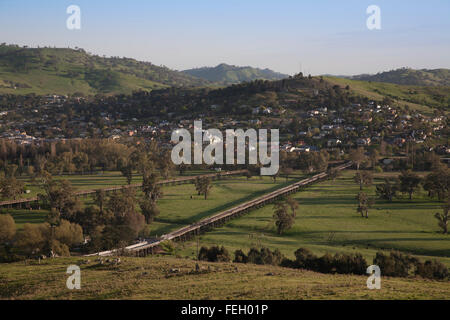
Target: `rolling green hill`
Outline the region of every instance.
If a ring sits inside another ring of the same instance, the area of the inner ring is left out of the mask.
[[[133,59],[113,57],[109,58],[92,55],[81,49],[45,48],[29,48],[2,44],[0,48],[0,93],[21,94],[35,93],[40,94],[70,94],[79,93],[85,95],[101,93],[105,94],[130,93],[134,90],[152,90],[171,86],[182,87],[189,87],[204,86],[208,84],[206,81],[163,67],[156,66],[147,62],[140,62]]]
[[[359,75],[350,78],[356,80],[391,83],[403,85],[426,86],[450,86],[450,69],[441,69],[429,70],[427,69],[417,70],[406,68],[402,68],[400,69],[379,73],[375,75]]]
[[[363,81],[361,80],[354,80],[335,77],[322,77],[328,82],[334,85],[338,85],[344,87],[348,86],[352,93],[358,95],[366,97],[370,99],[381,100],[388,98],[392,100],[397,104],[403,106],[407,106],[411,109],[430,114],[433,110],[433,108],[437,108],[445,110],[450,110],[450,86],[423,86],[401,85],[389,83]]]
[[[249,67],[239,67],[225,64],[221,64],[215,67],[208,67],[186,70],[183,72],[189,75],[213,82],[227,85],[256,80],[278,80],[290,77],[287,75],[275,72],[269,69],[261,69]]]

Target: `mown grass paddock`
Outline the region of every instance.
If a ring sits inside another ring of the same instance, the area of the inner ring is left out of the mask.
[[[188,225],[201,219],[232,207],[275,190],[303,177],[301,173],[294,173],[288,180],[280,177],[275,183],[270,177],[254,177],[248,180],[245,176],[231,176],[213,181],[213,187],[206,201],[202,195],[198,195],[193,184],[167,185],[163,187],[164,197],[157,202],[161,213],[151,225],[151,234],[154,236],[159,236],[183,226]],[[101,178],[95,179],[93,177],[75,176],[70,180],[78,190],[95,189],[93,181],[97,181],[96,188],[102,188],[122,185],[126,183],[114,174],[111,178],[100,183]],[[4,208],[3,212],[12,214],[21,229],[25,223],[43,223],[48,212],[44,210],[33,210],[19,209],[19,210]],[[79,197],[85,206],[93,205],[92,196],[86,197]],[[194,172],[197,174],[203,174],[206,172]],[[136,204],[137,209],[140,210],[138,204]],[[140,183],[137,179],[134,183]]]
[[[185,185],[163,188],[164,196],[158,203],[161,213],[156,220],[151,226],[152,234],[161,235],[199,221],[202,219],[268,193],[291,183],[301,176],[293,176],[287,181],[283,178],[277,179],[276,183],[269,177],[262,178],[254,177],[248,181],[246,177],[235,176],[222,180],[214,181],[213,187],[206,201],[203,195],[197,195],[194,185]]]
[[[56,180],[68,180],[72,185],[75,191],[92,190],[101,189],[125,185],[127,184],[126,178],[118,171],[105,171],[103,172],[99,172],[92,174],[86,174],[82,175],[78,174],[70,175],[56,175],[52,178]],[[22,198],[31,198],[42,192],[37,181],[33,182],[30,178],[26,176],[19,178],[31,192],[27,194],[22,195]],[[190,170],[185,172],[181,177],[178,172],[174,172],[174,175],[169,179],[174,179],[191,176],[215,173],[215,171],[207,170]],[[137,184],[142,183],[142,176],[138,174],[133,174],[132,184]]]
[[[256,299],[295,300],[312,299],[317,300],[326,299],[370,300],[381,299],[449,299],[450,287],[447,282],[432,281],[415,278],[396,278],[382,277],[381,290],[367,290],[367,276],[339,275],[322,274],[309,271],[246,264],[198,262],[199,271],[196,267],[197,261],[167,257],[154,256],[145,258],[122,258],[119,266],[106,263],[100,265],[92,257],[87,264],[85,259],[75,258],[61,258],[36,261],[26,261],[10,264],[0,265],[0,299],[151,299],[160,300],[175,299],[198,300],[227,299],[247,300]],[[67,267],[75,264],[81,267],[81,290],[68,290],[65,285],[68,277]]]
[[[345,171],[343,175],[334,181],[324,181],[292,196],[300,203],[294,227],[282,236],[276,235],[273,219],[273,206],[270,205],[252,212],[200,237],[200,246],[223,245],[231,251],[238,249],[248,251],[251,247],[265,246],[271,249],[279,249],[290,258],[299,247],[307,248],[318,254],[345,252],[361,252],[370,263],[377,251],[399,250],[426,259],[436,259],[450,266],[450,236],[441,234],[436,219],[432,216],[437,212],[441,212],[442,203],[428,198],[424,191],[415,194],[411,203],[406,195],[390,203],[386,201],[378,200],[369,212],[369,219],[362,218],[356,211],[357,204],[355,199],[360,187],[353,182],[354,171]],[[197,241],[180,244],[181,255],[195,256]],[[374,184],[382,183],[386,174],[375,174]],[[370,196],[375,197],[375,186],[363,188]]]

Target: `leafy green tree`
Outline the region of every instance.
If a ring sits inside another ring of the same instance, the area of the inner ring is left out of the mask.
[[[74,217],[71,221],[79,224],[82,228],[85,234],[90,235],[94,232],[97,227],[103,227],[107,224],[111,223],[113,219],[112,213],[106,210],[100,210],[100,208],[96,206],[89,206],[81,210],[77,211]]]
[[[423,183],[423,187],[428,193],[430,197],[435,197],[437,196],[440,201],[444,199],[446,195],[450,192],[450,169],[441,167],[435,170],[431,173],[425,178]]]
[[[45,246],[49,237],[49,225],[45,224],[25,224],[23,228],[17,237],[17,246],[21,252],[28,256],[30,256],[43,253],[44,246]]]
[[[110,197],[107,205],[107,209],[112,213],[115,218],[124,218],[128,212],[135,212],[136,195],[134,190],[130,189],[123,189],[119,192],[113,193]]]
[[[413,197],[414,192],[416,192],[422,180],[418,175],[414,173],[410,170],[406,171],[403,171],[401,175],[399,176],[400,184],[400,190],[401,192],[409,194],[409,199],[412,200],[412,195]]]
[[[132,179],[132,167],[131,165],[127,165],[123,167],[122,167],[120,171],[121,171],[122,175],[126,178],[128,186],[129,185],[131,185]]]
[[[55,229],[54,235],[56,240],[65,245],[69,247],[69,248],[83,243],[84,239],[83,235],[83,231],[80,225],[74,223],[70,223],[69,221],[62,219],[59,224]]]
[[[80,209],[80,203],[75,195],[74,191],[70,182],[66,180],[58,181],[53,180],[50,175],[50,177],[45,178],[44,183],[42,187],[46,194],[39,194],[38,197],[43,203],[45,207],[46,206],[60,213],[62,217],[70,218],[72,216]]]
[[[275,224],[277,229],[277,233],[278,235],[282,235],[285,231],[289,230],[294,225],[295,221],[296,214],[294,208],[287,203],[289,202],[283,201],[285,202],[280,202],[275,205],[275,209],[273,217],[275,221]],[[291,213],[289,213],[289,208],[291,211]]]
[[[145,198],[140,201],[140,205],[141,211],[144,216],[146,220],[147,224],[149,224],[154,221],[155,217],[157,217],[160,213],[160,212],[156,203],[147,198]]]
[[[155,202],[163,196],[163,192],[162,191],[161,186],[158,182],[158,177],[156,174],[152,173],[144,175],[143,179],[142,190],[146,198],[152,200],[150,201]]]
[[[16,225],[14,220],[12,216],[8,214],[0,214],[0,244],[5,244],[11,242],[16,234]]]
[[[18,180],[14,177],[6,177],[1,179],[0,180],[0,192],[2,199],[14,199],[14,200],[23,193],[24,187],[24,183]]]
[[[379,198],[385,200],[392,202],[393,198],[397,196],[396,195],[398,190],[398,184],[390,179],[386,178],[384,183],[376,186],[376,193]]]
[[[134,240],[135,240],[144,228],[146,224],[144,215],[136,211],[128,211],[123,219],[123,223],[128,227]]]
[[[449,215],[450,205],[450,200],[448,200],[446,205],[444,206],[443,207],[443,212],[442,214],[438,213],[435,214],[435,218],[438,220],[438,224],[441,229],[442,229],[443,233],[444,234],[448,234]]]
[[[199,178],[197,187],[197,192],[198,190],[199,194],[203,194],[205,199],[206,200],[213,186],[212,187],[211,179],[207,177],[201,177],[203,178]]]
[[[161,175],[165,180],[169,179],[169,178],[173,172],[174,168],[174,166],[171,160],[171,156],[169,152],[164,152],[159,159],[159,167]]]
[[[96,190],[94,197],[94,203],[99,207],[100,211],[103,211],[107,198],[105,191],[102,189],[98,189],[100,190]]]

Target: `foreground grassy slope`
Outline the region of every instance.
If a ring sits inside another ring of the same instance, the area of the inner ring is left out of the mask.
[[[290,300],[319,299],[450,299],[450,287],[447,282],[428,281],[416,278],[405,279],[382,277],[382,290],[367,290],[366,284],[367,276],[327,275],[306,271],[267,266],[246,265],[227,263],[210,263],[200,262],[200,271],[196,272],[196,261],[166,257],[150,257],[148,258],[122,258],[122,262],[119,266],[100,265],[92,259],[89,264],[80,265],[84,259],[75,258],[57,259],[38,262],[32,261],[0,265],[0,299],[154,299],[158,300],[177,299],[209,300],[214,299],[267,299]],[[67,276],[66,271],[68,265],[78,264],[81,268],[81,290],[70,291],[66,287]],[[179,273],[173,273],[171,269],[179,269]]]
[[[294,227],[282,236],[276,234],[272,216],[274,210],[272,205],[251,212],[241,218],[230,221],[226,226],[201,236],[200,245],[223,245],[231,251],[242,249],[246,251],[255,246],[264,246],[274,249],[279,249],[287,256],[293,258],[293,253],[300,247],[308,248],[317,254],[344,252],[361,252],[370,263],[377,251],[394,249],[413,254],[423,259],[436,259],[450,266],[450,236],[441,234],[433,214],[441,211],[441,204],[436,201],[429,200],[425,193],[417,194],[412,202],[405,198],[395,200],[391,203],[379,199],[369,213],[369,219],[363,219],[356,211],[357,204],[355,198],[360,189],[353,181],[354,172],[348,171],[334,182],[328,181],[310,187],[306,190],[292,196],[300,203]],[[194,256],[197,243],[192,242],[179,245],[184,255]],[[375,186],[364,189],[370,196],[375,197]],[[375,184],[382,183],[382,174],[375,180]]]

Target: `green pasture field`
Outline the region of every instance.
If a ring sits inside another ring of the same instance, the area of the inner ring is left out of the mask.
[[[68,180],[76,191],[104,189],[105,188],[119,186],[127,184],[126,178],[118,171],[107,171],[94,174],[87,174],[83,175],[79,174],[73,175],[63,175],[59,176],[55,175],[53,178],[56,180]],[[29,177],[18,178],[25,184],[26,188],[31,191],[29,194],[24,194],[21,198],[31,198],[42,192],[41,188],[37,180],[33,182]],[[190,170],[185,172],[183,176],[179,175],[178,170],[168,179],[176,179],[182,177],[206,174],[215,173],[215,171],[207,170]],[[133,174],[132,184],[142,183],[142,176],[138,174]]]
[[[272,179],[268,177],[259,178],[255,177],[249,180],[241,176],[232,176],[225,179],[214,181],[213,186],[206,201],[202,195],[197,195],[194,184],[187,184],[163,187],[163,197],[157,202],[161,213],[150,226],[151,235],[156,236],[160,236],[174,230],[193,223],[224,210],[231,208],[239,204],[250,200],[294,182],[304,176],[299,173],[293,175],[287,180],[284,178],[278,178],[275,184]],[[48,212],[44,210],[21,210],[3,209],[3,213],[11,213],[15,219],[19,229],[21,229],[25,223],[43,223]],[[107,182],[103,182],[101,178],[95,179],[91,176],[85,177],[86,181],[81,176],[73,177],[71,181],[75,188],[77,186],[83,190],[87,189],[88,183],[91,189],[96,181],[96,188],[112,186],[115,180],[121,186],[119,177],[115,175],[111,175]],[[93,199],[90,197],[81,199],[85,205],[93,205]],[[138,204],[135,205],[140,210]]]
[[[237,249],[247,251],[252,247],[264,246],[273,249],[279,249],[288,257],[293,258],[296,250],[301,247],[307,248],[318,254],[345,252],[361,252],[370,263],[377,251],[398,250],[415,255],[423,259],[436,259],[450,266],[450,236],[442,234],[433,215],[437,212],[442,212],[442,203],[429,199],[423,190],[414,196],[411,203],[406,195],[391,202],[377,200],[373,207],[369,212],[369,219],[362,218],[356,210],[357,203],[355,198],[360,188],[353,181],[354,171],[347,171],[335,181],[327,181],[310,187],[292,196],[300,203],[294,227],[281,236],[277,236],[273,218],[274,206],[270,205],[252,212],[240,218],[231,221],[222,227],[200,236],[200,246],[223,245],[231,252]],[[193,257],[196,253],[197,241],[179,244],[180,255]],[[382,183],[384,176],[393,174],[376,174],[374,184]],[[363,188],[371,197],[375,198],[375,186]]]

